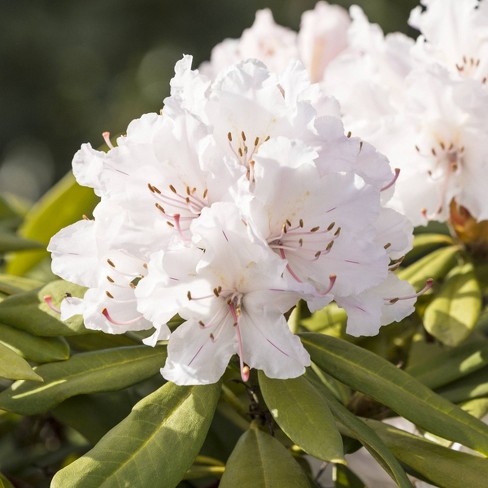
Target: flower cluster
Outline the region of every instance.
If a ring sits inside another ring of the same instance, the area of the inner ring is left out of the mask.
[[[425,9],[418,7],[411,12],[409,24],[422,32],[416,42],[399,33],[384,36],[378,26],[370,24],[358,7],[351,9],[353,21],[349,29],[349,47],[330,65],[325,77],[325,87],[339,98],[347,127],[374,144],[403,172],[396,189],[398,208],[408,216],[415,225],[425,224],[430,220],[446,221],[452,217],[453,207],[462,206],[478,221],[488,219],[488,208],[485,191],[488,174],[488,150],[482,142],[488,135],[488,118],[485,108],[488,104],[488,92],[486,83],[488,78],[488,2],[474,0],[460,1],[422,0]],[[353,81],[345,85],[345,77]]]
[[[423,0],[412,12],[408,23],[422,33],[416,41],[398,32],[384,36],[380,26],[369,23],[362,10],[356,6],[351,7],[350,16],[340,7],[318,2],[314,10],[303,13],[300,31],[296,33],[275,24],[269,10],[258,11],[253,27],[244,31],[241,39],[225,41],[214,48],[210,62],[201,67],[211,75],[231,63],[251,56],[263,60],[275,71],[281,72],[291,58],[300,58],[307,68],[310,80],[321,83],[326,92],[338,99],[346,128],[369,142],[386,155],[394,166],[401,169],[395,196],[390,204],[408,217],[414,225],[425,225],[429,220],[446,221],[467,210],[478,221],[488,219],[488,206],[484,193],[488,176],[488,149],[481,143],[488,136],[488,118],[485,108],[488,104],[488,2],[484,0]]]
[[[214,81],[191,68],[191,56],[186,56],[176,64],[170,95],[161,114],[148,114],[132,122],[114,147],[107,132],[108,153],[95,150],[86,143],[75,156],[72,168],[79,184],[92,187],[101,199],[93,214],[95,220],[82,220],[60,231],[49,244],[55,274],[88,288],[83,298],[66,297],[61,306],[62,318],[82,313],[86,327],[112,333],[157,328],[149,343],[168,338],[168,357],[161,374],[177,384],[203,384],[217,382],[234,354],[239,355],[242,380],[248,379],[250,368],[262,369],[269,378],[291,378],[303,373],[310,360],[298,337],[291,333],[285,315],[302,298],[313,312],[334,300],[348,312],[348,331],[355,335],[375,335],[380,326],[411,314],[416,295],[409,284],[398,280],[390,270],[410,247],[411,227],[406,218],[385,206],[398,175],[390,169],[388,160],[367,143],[344,133],[336,101],[324,96],[318,85],[310,84],[305,67],[294,61],[278,75],[256,60],[246,60],[222,72]],[[184,322],[171,332],[167,324],[177,313]]]

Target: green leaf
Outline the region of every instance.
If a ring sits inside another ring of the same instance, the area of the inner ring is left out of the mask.
[[[484,341],[477,340],[437,354],[433,357],[406,369],[406,372],[413,376],[431,389],[435,389],[445,385],[453,381],[463,377],[488,365],[488,341]]]
[[[301,324],[307,328],[310,332],[322,332],[327,331],[328,335],[333,335],[339,337],[344,334],[345,326],[347,319],[347,315],[344,309],[338,307],[335,303],[331,303],[324,308],[313,313],[311,317],[302,320]]]
[[[430,304],[426,308],[423,319],[426,330],[444,344],[451,346],[456,346],[470,334],[479,317],[481,309],[481,291],[471,263],[456,267],[450,272],[438,293],[434,297]]]
[[[52,481],[51,488],[82,488],[137,487],[172,488],[176,486],[190,467],[198,453],[208,431],[220,394],[220,384],[181,387],[168,383],[135,405],[130,415],[113,429],[88,453],[57,473]]]
[[[374,431],[370,428],[358,417],[351,412],[343,405],[338,401],[328,389],[324,387],[319,390],[328,401],[330,409],[337,421],[341,433],[360,442],[396,483],[401,488],[413,488],[402,467],[392,453]],[[311,377],[312,382],[318,386],[318,382]]]
[[[21,357],[8,347],[0,343],[0,378],[3,378],[13,380],[21,380],[42,381],[42,378],[34,372],[30,365]]]
[[[92,189],[79,186],[70,172],[65,177],[47,192],[43,197],[27,214],[23,224],[19,230],[20,236],[38,241],[46,246],[52,236],[62,228],[73,223],[81,218],[83,214],[90,214],[98,200]],[[46,250],[30,251],[14,255],[7,265],[7,272],[16,275],[23,275],[48,255]]]
[[[44,283],[40,281],[28,278],[22,277],[6,274],[0,274],[0,292],[10,295],[23,292],[32,290],[41,287]]]
[[[447,439],[458,442],[488,455],[488,426],[468,414],[433,392],[411,376],[377,355],[343,340],[323,335],[310,333],[301,335],[303,342],[317,366],[340,381],[384,404],[400,415],[410,420],[421,428]]]
[[[48,295],[52,297],[53,304],[58,307],[66,292],[70,293],[74,296],[80,296],[80,287],[71,283],[60,280],[47,285],[40,290],[35,290],[19,293],[6,298],[0,303],[0,322],[37,336],[66,336],[80,334],[85,334],[88,332],[83,323],[82,317],[78,315],[69,319],[64,322],[60,321],[59,314],[51,309],[44,301],[44,297]]]
[[[377,421],[366,419],[365,422],[378,434],[399,460],[434,485],[446,488],[486,488],[488,476],[488,459],[461,452],[439,445],[422,438]]]
[[[0,342],[11,349],[24,358],[34,362],[41,363],[63,360],[68,359],[70,354],[69,346],[63,338],[58,337],[44,338],[38,337],[17,329],[1,324],[0,325]]]
[[[9,233],[1,232],[0,235],[0,253],[38,249],[42,249],[46,246],[36,241],[17,236],[17,235]]]
[[[333,479],[335,488],[367,488],[357,475],[345,466],[341,465],[334,465],[333,470]]]
[[[281,380],[267,378],[265,374],[259,371],[259,384],[265,401],[273,417],[280,427],[291,440],[312,456],[325,461],[338,462],[344,462],[343,444],[327,402],[323,397],[304,376],[293,379]]]
[[[309,488],[310,486],[306,475],[289,452],[279,441],[262,431],[252,424],[250,429],[241,436],[227,462],[225,471],[219,484],[219,488],[254,488],[258,487],[275,488]]]
[[[438,390],[438,393],[447,399],[454,403],[457,403],[476,398],[488,396],[488,367],[485,367],[466,377],[462,378],[447,385]]]
[[[26,415],[31,415],[44,412],[68,398],[80,394],[119,390],[136,383],[157,373],[164,363],[165,357],[165,347],[133,346],[129,347],[82,353],[72,356],[69,360],[42,365],[35,368],[36,373],[44,379],[42,386],[26,381],[16,382],[0,394],[0,408]]]
[[[0,488],[14,488],[14,487],[6,477],[1,473],[0,474]]]
[[[403,262],[404,265],[410,264],[416,261],[430,252],[442,247],[455,244],[452,237],[444,234],[422,233],[424,234],[415,235],[414,237],[412,250],[407,253]]]
[[[455,258],[459,251],[459,246],[450,246],[436,250],[407,267],[402,269],[398,273],[398,277],[403,280],[407,280],[417,289],[422,288],[425,284],[426,280],[431,278],[435,280],[443,278],[455,264]]]
[[[112,428],[118,423],[122,421],[130,412],[131,408],[135,402],[128,390],[123,390],[115,392],[94,394],[90,395],[79,395],[69,398],[53,409],[51,413],[58,421],[75,429],[87,439],[90,443],[95,444]]]
[[[460,407],[471,415],[475,417],[480,419],[484,417],[488,412],[488,398],[480,398],[476,399],[470,400],[460,405]]]

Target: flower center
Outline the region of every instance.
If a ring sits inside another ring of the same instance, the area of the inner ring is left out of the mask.
[[[246,134],[242,130],[240,134],[236,135],[231,132],[228,132],[227,136],[230,148],[240,164],[246,168],[246,178],[252,183],[254,183],[254,168],[255,162],[253,158],[258,149],[262,143],[267,141],[271,137],[267,136],[265,138],[255,137],[254,142],[249,144]]]

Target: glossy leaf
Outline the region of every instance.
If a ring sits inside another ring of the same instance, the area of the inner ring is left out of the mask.
[[[488,365],[488,341],[484,340],[477,340],[454,348],[446,350],[422,362],[409,367],[406,371],[431,389],[438,388],[458,379],[463,377]]]
[[[69,346],[64,339],[59,337],[43,338],[35,336],[23,331],[1,324],[0,325],[0,342],[11,349],[24,358],[37,363],[41,363],[64,360],[68,359],[70,354]]]
[[[422,438],[380,422],[367,419],[366,423],[378,434],[399,460],[436,486],[440,486],[444,488],[485,488],[488,477],[488,459],[461,452],[439,445]]]
[[[433,336],[443,343],[449,346],[456,346],[470,334],[478,319],[481,309],[481,291],[471,263],[456,267],[450,272],[438,293],[436,293],[432,301],[426,308],[423,319],[426,330]]]
[[[459,251],[459,247],[455,246],[450,246],[436,250],[407,267],[397,272],[400,279],[409,281],[415,288],[420,289],[425,285],[426,280],[431,278],[435,280],[443,278],[455,264],[455,257]]]
[[[0,343],[0,378],[3,378],[13,380],[29,380],[37,382],[42,381],[42,378],[37,374],[33,370],[27,361],[26,361],[10,348]]]
[[[488,455],[488,426],[468,414],[430,390],[417,380],[384,359],[366,350],[340,339],[317,334],[303,334],[302,340],[313,360],[321,369],[353,388],[371,397],[422,428],[444,438],[461,443]]]
[[[36,373],[43,378],[44,382],[41,386],[28,381],[18,381],[5,390],[0,395],[0,408],[26,415],[31,415],[44,412],[66,399],[79,394],[118,390],[139,382],[157,373],[164,363],[165,359],[165,348],[161,347],[152,348],[145,346],[132,346],[128,347],[83,353],[72,356],[69,360],[42,365],[35,368]]]
[[[105,435],[91,451],[57,473],[52,481],[51,488],[104,488],[122,486],[134,487],[173,488],[179,483],[197,455],[208,431],[220,394],[220,384],[181,387],[168,383],[136,404],[129,416]]]
[[[292,379],[280,380],[267,378],[265,374],[259,371],[259,385],[266,404],[276,422],[289,438],[309,454],[321,460],[335,462],[344,462],[344,457],[342,439],[338,431],[326,400],[304,376]]]
[[[254,488],[258,487],[275,488],[309,488],[310,484],[304,472],[293,458],[289,451],[278,441],[252,424],[250,429],[241,436],[227,462],[225,471],[219,484],[219,488]]]
[[[49,190],[37,204],[28,212],[22,225],[19,229],[19,234],[26,238],[36,240],[46,246],[52,236],[62,228],[73,223],[81,218],[83,214],[90,214],[98,199],[94,194],[92,189],[79,186],[70,172],[65,177]],[[7,272],[16,275],[23,275],[48,255],[47,250],[29,251],[14,255],[7,265]]]

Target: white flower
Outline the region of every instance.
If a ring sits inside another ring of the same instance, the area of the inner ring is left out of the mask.
[[[344,134],[336,103],[308,81],[305,68],[295,60],[276,75],[258,60],[246,60],[223,71],[212,81],[191,67],[191,57],[186,56],[176,65],[171,94],[161,115],[148,114],[130,124],[126,136],[119,137],[115,148],[106,134],[107,154],[84,147],[74,160],[78,182],[93,187],[102,198],[94,213],[94,220],[78,222],[54,236],[48,248],[53,254],[53,270],[64,278],[89,288],[82,299],[66,298],[61,306],[62,318],[81,313],[87,327],[113,333],[152,328],[156,331],[144,341],[149,345],[168,338],[168,358],[161,374],[177,384],[204,384],[217,382],[234,355],[239,356],[241,377],[246,381],[252,368],[263,370],[270,378],[291,378],[302,374],[311,360],[297,337],[290,332],[285,316],[301,298],[315,311],[334,299],[351,314],[349,328],[354,334],[373,335],[387,319],[399,320],[411,311],[413,290],[390,275],[390,261],[398,259],[409,247],[411,229],[397,212],[384,208],[396,179],[386,160],[369,145]],[[184,322],[170,334],[167,323],[177,314]]]

